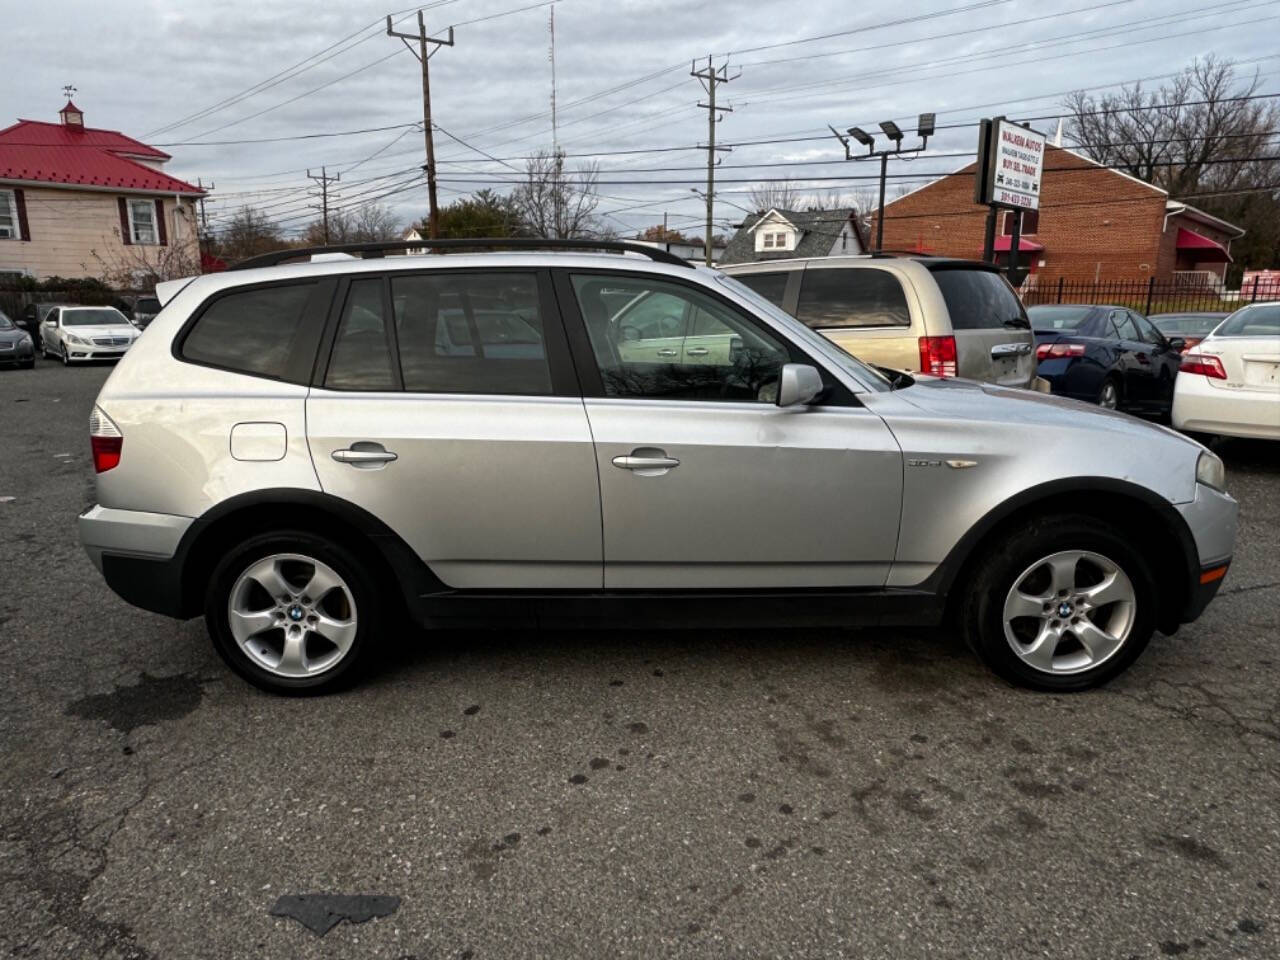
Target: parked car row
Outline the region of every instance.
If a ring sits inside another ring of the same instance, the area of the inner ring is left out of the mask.
[[[15,365],[26,368],[34,366],[36,352],[46,359],[59,359],[66,365],[79,362],[120,358],[129,349],[141,334],[141,330],[118,309],[110,306],[88,306],[58,303],[30,304],[15,322],[0,312],[0,364]]]

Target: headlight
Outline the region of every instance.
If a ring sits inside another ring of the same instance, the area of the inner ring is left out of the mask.
[[[88,341],[76,335],[70,334],[65,334],[65,339],[72,343],[80,345],[87,345]]]
[[[33,343],[32,339],[30,335],[25,333],[22,337],[18,342],[20,346],[30,345]]]
[[[1200,454],[1197,464],[1196,475],[1197,482],[1201,483],[1221,491],[1225,491],[1225,468],[1222,460],[1211,452],[1205,451]]]

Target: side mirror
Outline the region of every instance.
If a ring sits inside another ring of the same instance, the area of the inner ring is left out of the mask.
[[[1179,337],[1174,337],[1167,341],[1168,346],[1172,351],[1180,353],[1186,348],[1186,339]]]
[[[780,407],[811,403],[825,388],[818,368],[808,364],[786,363],[781,369],[776,404]]]

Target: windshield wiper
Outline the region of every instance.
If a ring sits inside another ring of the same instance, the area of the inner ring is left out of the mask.
[[[1031,328],[1029,321],[1022,318],[1015,317],[1003,320],[1001,325],[1008,327],[1027,329]]]

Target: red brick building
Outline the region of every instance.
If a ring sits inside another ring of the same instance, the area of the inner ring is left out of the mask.
[[[1106,168],[1073,151],[1049,145],[1046,151],[1039,213],[1025,213],[1019,264],[1029,267],[1039,284],[1054,280],[1171,279],[1178,277],[1219,286],[1230,258],[1230,241],[1243,235],[1244,230],[1170,197],[1164,190],[1120,172]],[[972,258],[981,257],[987,209],[973,204],[973,163],[885,205],[884,249]],[[998,213],[997,259],[1004,263],[1010,250],[1012,219],[1010,213]]]

